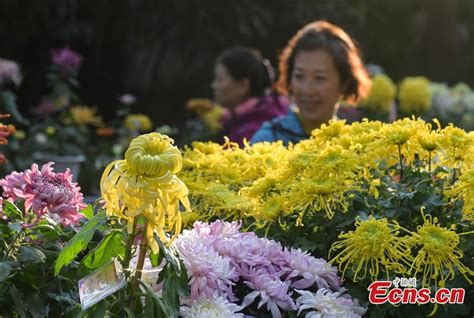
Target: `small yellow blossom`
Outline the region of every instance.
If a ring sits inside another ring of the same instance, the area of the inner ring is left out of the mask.
[[[153,124],[151,120],[147,115],[141,114],[129,114],[125,119],[125,124],[124,122],[125,127],[132,131],[145,132],[149,131],[153,128]]]
[[[74,106],[70,108],[71,115],[74,122],[79,125],[91,125],[99,127],[104,125],[101,117],[97,115],[96,116],[97,110],[95,107],[81,106]]]

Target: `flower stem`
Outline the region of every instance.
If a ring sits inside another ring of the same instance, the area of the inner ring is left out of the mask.
[[[398,145],[399,158],[400,168],[400,180],[404,179],[403,178],[403,160],[401,152],[401,145]]]
[[[132,249],[135,236],[135,217],[132,222],[133,222],[133,229],[132,233],[129,234],[128,237],[125,253],[124,258],[122,264],[123,269],[125,269],[124,272],[127,281],[128,281],[129,275],[129,269],[128,271],[130,261],[131,259]],[[124,304],[125,303],[126,295],[126,288],[123,288],[120,292],[120,304]]]
[[[429,151],[429,172],[431,172],[431,151]]]
[[[138,292],[139,284],[142,274],[143,267],[146,255],[148,243],[148,239],[146,235],[147,223],[145,221],[144,228],[144,232],[140,244],[138,260],[136,266],[134,279],[132,283],[131,293],[132,299],[130,303],[129,308],[134,313],[136,302],[136,293]]]

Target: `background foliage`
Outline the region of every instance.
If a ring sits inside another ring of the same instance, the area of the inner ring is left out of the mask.
[[[68,0],[1,0],[0,5],[0,51],[3,57],[16,60],[21,64],[25,80],[18,93],[20,109],[26,114],[37,103],[46,89],[43,79],[48,67],[50,49],[69,46],[84,55],[84,63],[79,79],[82,84],[80,95],[90,104],[100,105],[101,114],[113,116],[117,95],[130,91],[140,99],[136,111],[148,112],[157,124],[179,124],[182,120],[181,112],[175,110],[184,107],[184,101],[194,96],[210,96],[210,82],[212,78],[214,57],[224,48],[237,44],[258,47],[275,65],[278,52],[299,27],[315,19],[323,18],[345,27],[358,41],[367,61],[382,65],[395,82],[408,75],[424,75],[435,81],[452,83],[463,81],[473,86],[474,60],[469,58],[474,55],[474,2],[467,0],[404,0],[400,1],[348,0],[297,1],[279,0],[268,1],[164,0],[157,1],[105,0],[88,1]]]

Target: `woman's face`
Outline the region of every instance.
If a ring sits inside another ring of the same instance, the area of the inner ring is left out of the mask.
[[[229,72],[227,68],[223,65],[219,63],[215,68],[215,73],[214,80],[212,86],[214,93],[214,97],[217,102],[222,105],[226,107],[233,108],[242,102],[248,97],[249,93],[249,83],[248,79],[237,80],[232,77]]]
[[[334,116],[336,104],[341,95],[341,80],[333,58],[326,50],[319,49],[311,51],[300,51],[295,57],[294,67],[291,77],[290,86],[293,97],[300,111],[301,116],[310,121],[321,123],[329,121]]]

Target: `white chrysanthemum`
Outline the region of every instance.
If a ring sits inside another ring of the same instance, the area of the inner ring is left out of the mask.
[[[353,299],[348,295],[341,295],[346,290],[343,288],[338,292],[331,292],[327,289],[321,288],[315,294],[308,291],[300,290],[296,290],[301,296],[297,298],[298,316],[303,310],[312,309],[314,310],[306,313],[305,318],[317,318],[321,317],[328,318],[355,318],[360,317],[365,313],[367,309],[358,305],[358,301]]]
[[[182,317],[187,318],[240,318],[244,317],[242,313],[236,313],[241,310],[241,307],[235,304],[231,303],[223,297],[218,297],[213,299],[209,299],[202,297],[195,301],[194,301],[191,307],[183,306],[180,309],[180,313]]]

